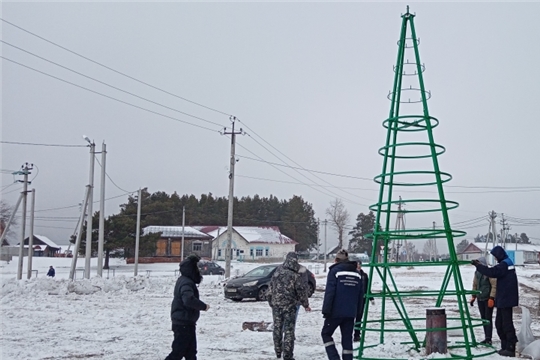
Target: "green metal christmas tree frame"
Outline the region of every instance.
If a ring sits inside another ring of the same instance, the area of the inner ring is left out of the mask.
[[[465,289],[458,266],[469,262],[458,260],[454,245],[454,238],[464,236],[465,232],[452,229],[447,211],[458,207],[458,203],[446,199],[442,185],[451,180],[453,176],[440,170],[438,157],[445,152],[445,147],[434,142],[433,130],[440,122],[429,114],[427,102],[432,95],[424,88],[423,73],[426,67],[421,63],[418,49],[419,41],[415,31],[414,16],[408,11],[403,15],[395,72],[393,89],[388,96],[391,103],[389,118],[382,123],[387,130],[386,145],[378,150],[383,159],[382,173],[373,179],[380,185],[378,202],[369,208],[376,213],[377,227],[369,237],[373,240],[367,298],[372,297],[380,300],[381,314],[369,314],[369,302],[366,303],[362,324],[359,328],[362,333],[357,359],[384,359],[379,357],[367,357],[366,350],[392,340],[388,334],[407,333],[411,341],[401,342],[420,352],[425,346],[425,336],[426,332],[442,329],[426,329],[426,317],[410,317],[403,299],[414,297],[433,298],[433,307],[441,307],[444,300],[457,301],[458,316],[447,317],[449,326],[444,329],[461,332],[458,341],[448,342],[448,352],[454,359],[471,359],[495,353],[492,347],[477,343],[473,329],[486,323],[480,318],[471,318],[467,304],[467,295],[475,292]],[[395,262],[389,259],[388,248],[393,241],[424,241],[428,239],[445,239],[449,250],[449,260],[440,262],[401,262],[399,258]],[[400,266],[427,267],[435,266],[446,267],[440,290],[399,290],[399,285],[392,273],[392,269]],[[406,214],[430,213],[442,216],[443,228],[391,229],[391,217],[402,210],[400,205],[404,202],[411,205],[412,209],[407,209]],[[398,189],[414,187],[424,189],[429,186],[436,187],[438,198],[400,199],[392,194]],[[414,161],[419,159],[425,162],[431,159],[432,169],[396,171],[397,162]],[[422,114],[402,114],[401,105],[416,103],[422,106]],[[398,133],[400,140],[413,132],[426,136],[426,140],[407,142],[398,142]],[[371,292],[374,275],[380,276],[382,287],[381,292]],[[417,77],[418,87],[405,87],[403,81],[406,76]],[[398,316],[388,317],[387,302],[394,306]],[[405,61],[405,53],[407,49],[414,51],[414,62]],[[379,342],[369,344],[368,334],[379,333]],[[419,99],[404,98],[407,92],[420,94]],[[407,179],[421,177],[425,181],[413,182]],[[383,247],[380,260],[377,255],[381,242]],[[454,289],[448,289],[452,278]],[[408,71],[404,68],[414,67],[414,71]]]

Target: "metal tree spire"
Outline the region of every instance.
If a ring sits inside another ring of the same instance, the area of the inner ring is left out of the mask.
[[[445,152],[445,147],[434,142],[433,131],[440,121],[430,115],[427,102],[432,94],[425,89],[423,74],[426,67],[420,62],[419,43],[414,24],[415,15],[410,13],[407,5],[407,12],[402,15],[402,21],[393,87],[387,97],[391,101],[389,117],[382,124],[387,129],[386,144],[377,151],[383,158],[382,172],[374,178],[380,189],[377,203],[370,206],[370,210],[376,212],[376,224],[372,234],[373,244],[367,298],[373,297],[380,300],[380,314],[369,314],[369,301],[365,304],[364,318],[360,327],[362,334],[357,359],[384,359],[384,352],[370,352],[371,348],[390,340],[395,343],[395,336],[388,338],[387,334],[403,333],[401,343],[421,353],[426,346],[426,337],[431,331],[426,324],[425,313],[418,313],[418,307],[411,307],[405,298],[413,298],[427,307],[444,308],[450,314],[460,314],[447,318],[448,322],[441,330],[459,332],[458,340],[447,344],[452,358],[468,359],[494,352],[493,348],[478,344],[472,328],[484,325],[482,319],[471,319],[467,305],[467,295],[474,292],[465,290],[458,265],[470,263],[458,260],[454,245],[454,238],[464,236],[465,232],[451,229],[448,211],[459,207],[457,202],[446,199],[443,184],[451,180],[451,175],[440,170],[438,157]],[[449,260],[431,262],[409,261],[399,258],[393,260],[388,245],[404,242],[409,244],[407,251],[412,250],[412,244],[430,239],[445,239],[449,250]],[[393,274],[397,268],[405,266],[413,272],[422,267],[440,267],[440,290],[424,290],[420,287],[414,290],[403,289]],[[401,198],[399,193],[403,188],[416,190],[424,195],[428,189],[437,196],[416,198]],[[407,214],[408,226],[391,229],[391,219]],[[381,278],[381,289],[372,289],[374,277]],[[432,220],[438,217],[441,228],[430,227]],[[402,209],[402,203],[408,203],[407,211]],[[391,353],[387,359],[395,358]]]

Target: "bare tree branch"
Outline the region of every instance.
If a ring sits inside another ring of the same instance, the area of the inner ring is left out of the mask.
[[[338,248],[341,249],[343,248],[343,236],[350,217],[348,212],[345,207],[341,199],[336,199],[330,203],[330,207],[326,209],[326,215],[329,216],[330,225],[337,231],[338,235]]]

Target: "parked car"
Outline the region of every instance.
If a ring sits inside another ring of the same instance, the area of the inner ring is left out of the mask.
[[[224,287],[224,292],[225,298],[235,301],[240,301],[245,298],[254,298],[257,300],[266,300],[266,296],[271,278],[279,264],[273,264],[260,266],[254,269],[242,276],[229,280]],[[314,274],[310,271],[306,269],[308,273],[308,294],[310,298],[316,289],[316,282]]]
[[[224,269],[216,263],[212,261],[202,260],[201,259],[198,263],[199,270],[202,275],[224,275],[225,273],[225,269]]]

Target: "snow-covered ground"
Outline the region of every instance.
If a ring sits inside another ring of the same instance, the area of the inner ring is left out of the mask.
[[[169,354],[172,337],[169,313],[178,264],[139,264],[139,276],[133,278],[133,265],[126,265],[123,260],[111,259],[111,271],[104,270],[104,278],[96,278],[96,259],[92,259],[92,276],[90,280],[82,279],[82,270],[77,270],[77,281],[68,281],[71,259],[61,258],[33,258],[33,268],[38,270],[38,276],[28,280],[15,281],[17,270],[17,257],[10,262],[0,262],[0,274],[2,285],[0,294],[1,318],[0,350],[2,360],[47,359],[163,359]],[[239,303],[224,299],[220,276],[205,276],[200,288],[201,299],[212,306],[208,312],[202,312],[197,326],[198,359],[248,360],[275,359],[271,332],[242,331],[243,321],[273,321],[268,303],[245,300]],[[306,264],[317,276],[317,290],[310,301],[313,312],[307,313],[302,310],[298,319],[295,349],[295,359],[326,360],[320,334],[322,323],[321,308],[326,275],[319,264]],[[519,267],[521,304],[529,308],[533,316],[532,330],[536,338],[540,337],[539,313],[540,289],[540,265]],[[392,271],[400,289],[439,289],[443,268],[423,268],[400,268]],[[408,353],[407,347],[393,344],[402,340],[402,335],[394,335],[386,344],[369,352],[376,357],[395,357],[419,359],[419,355]],[[406,298],[405,303],[412,316],[425,313],[425,308],[430,306],[429,300]],[[232,274],[242,274],[260,264],[233,263]],[[462,265],[461,272],[465,286],[469,287],[475,267]],[[56,277],[52,279],[45,276],[50,264],[56,268]],[[521,310],[517,308],[515,314],[515,324],[518,331],[521,323]],[[379,314],[380,303],[369,309],[371,314]],[[484,359],[504,359],[496,355],[490,355]],[[477,306],[469,311],[478,318]],[[84,259],[79,259],[78,269],[84,267]],[[478,327],[477,337],[483,338],[482,331]],[[380,288],[381,282],[377,279],[373,285]],[[494,345],[498,346],[496,333],[494,333]],[[339,342],[339,330],[334,338]],[[22,274],[26,275],[26,265]]]

